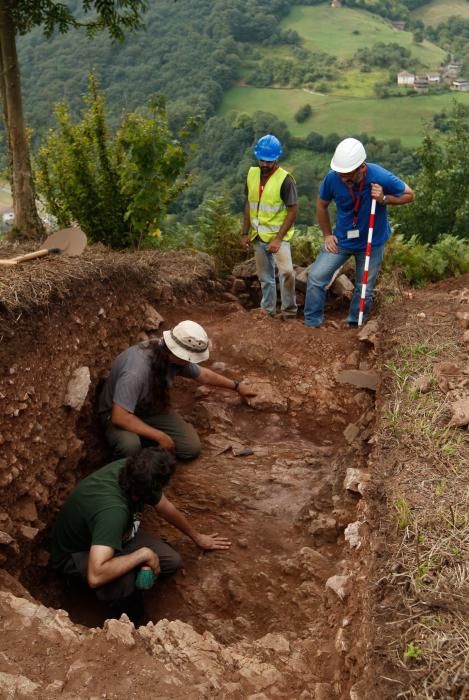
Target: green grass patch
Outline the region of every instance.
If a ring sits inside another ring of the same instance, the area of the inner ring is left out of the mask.
[[[400,138],[404,146],[414,147],[420,144],[424,130],[424,121],[429,121],[435,113],[451,109],[455,96],[461,104],[469,105],[469,93],[430,95],[423,95],[412,97],[399,97],[383,99],[371,98],[342,97],[338,95],[324,95],[312,94],[300,89],[286,89],[237,87],[230,90],[225,94],[220,111],[222,115],[231,111],[242,112],[252,115],[257,111],[270,112],[285,122],[294,136],[305,136],[313,130],[325,136],[335,131],[341,136],[365,132],[380,139]],[[314,113],[312,117],[302,124],[298,124],[293,117],[299,108],[307,103],[311,104]]]
[[[3,180],[0,180],[0,207],[5,208],[12,206],[12,200],[7,181]],[[4,189],[7,188],[7,192],[6,189]]]
[[[360,48],[369,48],[377,42],[389,43],[394,42],[410,50],[415,58],[430,68],[437,68],[445,57],[444,51],[427,40],[418,45],[414,43],[412,33],[395,30],[388,21],[365,11],[349,8],[332,8],[328,5],[321,5],[313,7],[295,6],[281,24],[282,29],[294,29],[303,39],[304,47],[312,51],[323,51],[341,58],[350,58]]]
[[[469,3],[465,0],[433,0],[433,1],[411,12],[412,19],[421,19],[426,25],[435,26],[446,21],[451,16],[457,16],[462,19],[469,19]]]
[[[351,69],[341,74],[341,79],[330,84],[330,94],[339,96],[352,97],[375,98],[374,87],[375,83],[380,82],[384,82],[388,79],[389,71],[385,70],[375,70],[365,73],[357,69]]]

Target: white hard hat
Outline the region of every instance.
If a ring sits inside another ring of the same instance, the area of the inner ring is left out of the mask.
[[[346,138],[339,143],[335,151],[330,164],[331,169],[339,173],[347,173],[351,172],[360,166],[366,159],[366,152],[362,143],[358,140],[354,138]]]
[[[209,358],[209,339],[207,334],[203,327],[193,321],[187,320],[179,323],[171,330],[163,332],[164,341],[168,349],[178,358],[195,363],[199,363]]]

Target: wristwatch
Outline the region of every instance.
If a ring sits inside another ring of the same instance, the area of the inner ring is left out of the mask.
[[[385,205],[387,202],[387,195],[383,195],[383,197],[381,203],[381,204]]]

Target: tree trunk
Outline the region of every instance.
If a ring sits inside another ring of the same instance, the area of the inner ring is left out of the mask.
[[[9,2],[2,0],[0,4],[0,49],[2,56],[1,64],[2,70],[2,87],[0,92],[3,102],[4,116],[11,161],[12,173],[12,193],[14,198],[15,228],[19,236],[30,238],[37,238],[44,234],[44,228],[36,210],[35,194],[28,141],[23,116],[19,67],[18,63],[15,39],[15,26],[11,16]]]

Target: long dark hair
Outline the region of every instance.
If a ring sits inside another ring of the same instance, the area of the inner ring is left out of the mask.
[[[166,411],[170,405],[170,396],[168,380],[169,358],[163,339],[151,344],[151,354],[150,358],[151,372],[151,391],[156,413],[161,413]]]
[[[119,485],[129,500],[135,503],[154,505],[159,500],[162,491],[169,481],[174,471],[176,463],[174,455],[167,450],[155,446],[141,449],[137,454],[126,461],[119,474]]]

